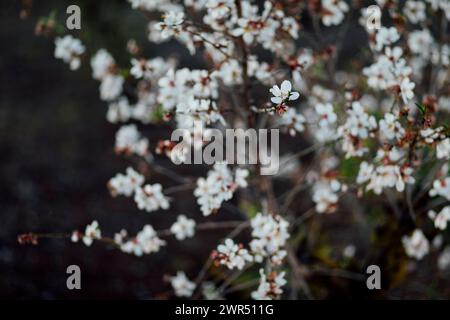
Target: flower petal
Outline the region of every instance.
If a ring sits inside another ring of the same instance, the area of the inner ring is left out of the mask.
[[[284,80],[281,85],[281,91],[286,92],[288,92],[292,90],[292,86],[290,82],[291,81],[285,80]]]
[[[282,101],[281,97],[273,97],[272,96],[271,101],[276,104],[280,104]]]
[[[297,92],[291,92],[291,94],[289,96],[289,100],[294,101],[292,100],[297,100],[299,97],[299,93]]]
[[[269,91],[275,96],[281,96],[281,92],[277,85],[274,85]]]

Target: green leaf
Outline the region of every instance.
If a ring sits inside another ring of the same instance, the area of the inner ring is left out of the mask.
[[[418,108],[422,115],[425,115],[426,111],[426,106],[423,105],[419,103],[415,103],[415,104]]]
[[[251,218],[255,217],[258,212],[260,211],[256,205],[248,201],[241,201],[240,205],[239,203],[239,208],[244,212],[246,213],[249,218]]]

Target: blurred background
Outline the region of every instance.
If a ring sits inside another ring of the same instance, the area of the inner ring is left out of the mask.
[[[137,258],[96,243],[90,248],[64,240],[44,240],[37,246],[22,246],[17,243],[17,235],[26,232],[70,232],[75,229],[83,230],[86,224],[97,218],[102,229],[111,236],[125,227],[132,234],[140,230],[145,223],[152,223],[157,228],[167,228],[175,219],[177,210],[186,206],[182,199],[173,204],[173,210],[153,215],[139,211],[132,199],[111,198],[106,187],[108,179],[133,164],[114,154],[114,138],[117,127],[107,122],[105,118],[107,105],[98,98],[98,83],[91,79],[89,61],[84,61],[80,70],[72,73],[64,63],[55,59],[53,41],[44,37],[35,36],[34,29],[38,18],[56,10],[59,21],[65,21],[65,8],[75,1],[35,1],[28,18],[20,19],[21,1],[6,0],[0,2],[0,39],[3,44],[0,62],[0,171],[0,298],[149,298],[164,292],[169,286],[162,281],[165,270],[184,269],[193,261],[204,261],[210,252],[197,250],[195,241],[187,243],[182,251],[170,250],[170,256],[177,255],[178,259],[172,259],[165,250],[156,255]],[[126,1],[79,1],[75,2],[82,8],[82,30],[71,33],[82,39],[90,53],[105,46],[124,67],[129,65],[129,55],[126,51],[127,40],[132,37],[141,43],[150,45],[146,38],[146,20],[140,12],[133,10]],[[82,271],[82,290],[78,292],[66,290],[66,267],[71,264],[79,265]],[[171,215],[171,218],[161,219],[162,215]],[[151,46],[145,49],[152,54]],[[155,134],[151,142],[158,138]],[[171,268],[170,263],[178,264]]]
[[[81,69],[73,73],[62,61],[54,58],[53,40],[33,34],[38,17],[48,16],[53,9],[60,21],[66,21],[65,8],[72,3],[82,7],[82,30],[70,33],[81,39],[90,54],[101,48],[106,48],[121,66],[129,66],[130,55],[126,51],[126,43],[131,37],[144,47],[144,54],[149,57],[175,55],[181,60],[180,66],[201,67],[201,57],[190,57],[182,47],[173,42],[154,46],[147,41],[146,32],[147,19],[140,11],[132,10],[129,3],[123,0],[34,1],[29,16],[21,19],[22,0],[5,0],[0,2],[0,42],[2,44],[0,66],[0,297],[24,299],[36,298],[47,299],[167,298],[171,287],[164,280],[166,274],[172,275],[178,270],[185,270],[189,278],[194,278],[220,237],[227,233],[202,234],[178,247],[176,241],[168,240],[168,249],[140,258],[122,253],[103,244],[95,243],[90,248],[64,240],[43,240],[36,246],[17,244],[17,235],[26,232],[70,232],[75,229],[81,230],[94,219],[98,220],[103,233],[110,236],[124,228],[132,235],[149,222],[157,229],[168,228],[179,213],[194,217],[200,222],[197,206],[191,192],[178,194],[170,210],[151,214],[139,211],[132,199],[120,198],[112,199],[106,187],[107,180],[133,163],[114,154],[114,136],[118,126],[107,122],[105,116],[107,105],[98,98],[98,83],[91,78],[88,60],[83,61]],[[334,244],[358,243],[360,252],[355,253],[361,258],[359,263],[340,265],[359,273],[366,269],[360,269],[372,259],[389,254],[402,259],[401,267],[394,265],[388,291],[368,293],[363,282],[318,273],[311,280],[318,297],[338,298],[444,298],[450,295],[448,278],[436,275],[435,259],[428,259],[411,275],[405,276],[409,267],[402,253],[388,252],[368,247],[371,229],[364,222],[351,223],[336,214],[319,228],[333,230],[325,241]],[[79,265],[82,271],[82,290],[66,290],[66,267],[72,264]],[[343,55],[350,55],[361,36],[355,28]],[[153,146],[161,136],[161,130],[150,126],[145,133]],[[156,174],[152,179],[167,187],[173,183]],[[324,249],[316,255],[333,255],[333,246]],[[303,255],[302,260],[308,263],[315,261],[313,257]],[[228,212],[226,218],[234,220],[240,218]],[[299,209],[309,207],[299,198]],[[313,219],[310,227],[319,230]]]

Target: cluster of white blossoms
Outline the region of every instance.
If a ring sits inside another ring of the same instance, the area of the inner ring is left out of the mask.
[[[123,76],[119,74],[119,71],[114,59],[105,49],[101,49],[91,58],[92,77],[97,80],[101,81],[100,88],[100,98],[105,101],[112,101],[119,97],[123,90],[123,85],[125,80]]]
[[[129,238],[126,231],[123,230],[121,233],[115,235],[114,239],[116,244],[118,245],[123,252],[133,254],[137,256],[141,256],[144,254],[149,254],[154,253],[159,251],[161,247],[166,245],[166,241],[159,238],[157,233],[151,225],[145,225],[142,230],[138,232],[134,238]]]
[[[217,265],[225,265],[229,269],[235,269],[242,270],[245,266],[247,262],[253,262],[253,257],[248,250],[244,248],[242,244],[236,244],[233,240],[228,238],[224,242],[223,244],[218,245],[217,250],[213,251],[212,256]]]
[[[156,42],[164,41],[170,37],[174,37],[186,46],[193,55],[196,51],[194,42],[202,42],[205,48],[215,61],[224,59],[234,48],[229,38],[224,36],[223,32],[227,32],[234,37],[241,37],[246,45],[251,46],[259,44],[264,48],[278,54],[282,53],[287,39],[298,39],[299,24],[293,17],[286,16],[285,12],[276,7],[269,1],[265,1],[261,13],[258,6],[248,1],[241,1],[239,11],[234,1],[226,0],[215,0],[213,1],[185,1],[186,6],[197,11],[206,11],[203,17],[203,22],[217,32],[206,32],[185,21],[183,13],[177,6],[163,15],[163,21],[149,26],[149,39]]]
[[[379,90],[384,90],[388,89],[397,91],[405,104],[409,101],[414,98],[414,93],[415,83],[410,80],[410,76],[412,72],[412,68],[407,65],[406,60],[402,57],[403,53],[403,49],[399,47],[386,47],[384,53],[379,55],[375,63],[368,67],[363,69],[363,74],[368,77],[368,85],[373,88]]]
[[[108,188],[113,196],[123,195],[128,197],[132,195],[137,188],[141,187],[145,180],[144,176],[143,176],[130,167],[126,168],[126,174],[119,173],[114,177],[109,180],[108,184]]]
[[[71,70],[75,70],[79,68],[81,64],[81,55],[85,52],[86,48],[79,39],[77,39],[70,35],[67,35],[63,37],[57,37],[55,40],[55,53],[54,51],[55,58],[62,59],[64,62],[69,64]]]
[[[171,69],[162,77],[158,81],[159,90],[156,99],[166,113],[174,113],[176,117],[178,128],[188,129],[193,133],[204,128],[211,123],[219,122],[225,124],[224,120],[218,109],[215,101],[218,97],[218,85],[216,76],[210,73],[206,70],[191,70],[184,68],[176,71]]]
[[[137,188],[135,191],[134,199],[139,209],[144,210],[148,212],[156,211],[160,209],[165,210],[169,208],[169,200],[162,192],[162,188],[161,184],[157,183],[152,185],[149,184],[145,185],[141,188]]]
[[[267,276],[263,269],[260,269],[260,281],[259,285],[257,289],[251,293],[251,297],[256,300],[270,300],[277,299],[283,292],[282,288],[287,282],[285,278],[285,272],[275,273],[277,272],[271,272]]]
[[[93,242],[93,240],[97,239],[101,239],[101,231],[98,223],[95,219],[91,224],[89,224],[86,226],[84,234],[83,234],[76,230],[72,232],[71,237],[71,241],[73,242],[77,242],[81,239],[86,246],[91,246]]]
[[[249,174],[248,170],[237,168],[234,173],[229,169],[226,163],[216,163],[212,170],[208,171],[207,178],[199,178],[197,181],[197,186],[193,193],[197,198],[197,202],[204,216],[207,216],[217,211],[221,206],[224,201],[230,200],[238,187],[244,188],[247,187],[247,178]]]
[[[359,101],[354,101],[347,110],[347,118],[344,124],[338,128],[338,134],[343,140],[342,148],[345,153],[347,158],[352,157],[361,157],[363,154],[369,150],[363,146],[363,141],[369,137],[377,127],[377,123],[374,116],[370,116],[364,109],[364,108]]]
[[[179,104],[183,104],[191,98],[208,99],[216,99],[218,96],[218,85],[216,81],[207,70],[191,70],[186,68],[175,70],[171,69],[158,81],[159,89],[157,100],[166,112],[170,112],[176,109]]]
[[[190,0],[129,0],[132,8],[147,11],[149,17],[162,17],[160,21],[150,21],[147,26],[148,38],[153,44],[173,40],[185,46],[190,54],[202,60],[201,67],[186,67],[187,63],[168,56],[146,57],[144,48],[131,39],[128,43],[128,65],[120,66],[106,49],[99,49],[90,59],[92,77],[100,82],[100,97],[107,105],[106,119],[117,126],[114,151],[130,160],[138,159],[141,173],[155,171],[178,183],[171,192],[191,190],[191,200],[199,204],[202,219],[208,219],[233,197],[236,203],[225,208],[240,212],[245,226],[250,225],[251,241],[241,243],[228,237],[214,248],[211,259],[237,274],[256,263],[260,269],[259,285],[250,295],[255,299],[278,299],[283,293],[282,287],[286,284],[284,266],[290,234],[296,231],[288,222],[296,219],[298,213],[289,201],[282,216],[274,213],[285,204],[277,186],[282,184],[294,194],[302,182],[307,192],[299,198],[310,196],[313,212],[339,214],[339,198],[356,194],[357,207],[366,210],[371,196],[379,200],[383,212],[402,207],[400,215],[409,213],[417,229],[401,239],[407,256],[420,260],[431,250],[423,220],[444,231],[450,219],[450,206],[443,201],[450,201],[450,180],[448,162],[450,158],[450,132],[446,124],[450,109],[450,45],[446,42],[444,29],[450,19],[450,0],[376,0],[386,23],[379,28],[368,28],[372,12],[359,1],[329,0],[312,1]],[[281,128],[296,151],[281,155],[287,173],[268,177],[259,176],[259,170],[249,164],[245,169],[217,162],[205,177],[185,177],[161,165],[153,168],[161,155],[184,162],[188,149],[176,150],[168,129],[186,129],[182,140],[197,151],[206,145],[212,129],[245,128]],[[170,228],[157,231],[147,224],[132,238],[123,230],[110,239],[103,237],[96,221],[87,226],[84,233],[75,231],[70,235],[73,241],[82,241],[89,247],[95,239],[115,245],[123,251],[138,256],[158,252],[167,242],[159,237],[171,236],[180,241],[193,237],[197,231],[226,221],[209,221],[201,227],[194,214],[177,215]],[[146,184],[146,178],[132,167],[108,180],[108,188],[112,196],[132,197],[140,209],[149,212],[168,209],[171,201],[159,183]],[[332,43],[324,33],[334,27],[340,40],[359,12],[359,22],[368,34],[368,47],[343,63],[342,43]],[[86,49],[79,39],[67,35],[55,39],[55,57],[69,64],[72,70],[79,68]],[[191,297],[197,287],[202,288],[201,280],[190,281],[182,270],[169,279],[176,297]],[[160,129],[154,158],[143,126]],[[450,266],[450,249],[448,245],[438,257],[438,267],[443,270]],[[312,20],[314,35],[302,25],[304,15]],[[216,290],[213,285],[209,297],[226,297],[226,290]],[[386,204],[382,192],[393,193],[393,203]],[[355,248],[350,246],[343,256],[349,258],[354,256]],[[248,188],[248,192],[237,193],[237,188]],[[434,205],[431,197],[443,197]],[[428,212],[429,219],[422,219],[422,212]]]
[[[284,247],[289,237],[288,226],[289,228],[289,223],[279,215],[274,215],[258,213],[251,221],[252,233],[253,240],[249,244],[255,262],[262,263],[264,258],[268,258],[268,261],[274,265],[280,265],[287,254]]]
[[[315,204],[316,211],[319,213],[330,213],[334,212],[337,208],[337,204],[339,199],[339,192],[345,188],[339,181],[333,178],[329,179],[327,177],[323,177],[323,178],[315,183],[313,187],[313,192],[312,199]]]
[[[412,176],[413,172],[412,168],[408,166],[400,166],[393,164],[380,165],[376,167],[363,161],[360,166],[357,181],[358,184],[363,184],[367,182],[366,190],[372,190],[376,194],[381,194],[385,188],[391,188],[395,187],[398,192],[403,192],[405,189],[405,184],[413,184],[416,179]],[[383,159],[388,159],[388,157]]]
[[[160,57],[157,57],[152,59],[146,59],[142,58],[138,60],[139,59],[133,58],[131,60],[131,66],[130,73],[134,78],[139,79],[143,78],[143,79],[151,81],[151,80],[160,78],[173,66]]]
[[[405,251],[407,255],[420,261],[425,255],[427,255],[430,249],[429,241],[428,240],[420,229],[416,229],[410,236],[403,236],[402,241]]]
[[[128,167],[125,175],[120,173],[108,181],[108,188],[113,196],[122,195],[130,197],[134,194],[134,199],[139,209],[149,212],[156,211],[160,209],[168,209],[170,205],[169,203],[169,199],[163,194],[161,185],[157,183],[152,185],[148,184],[144,185],[145,179],[143,176],[130,167]]]

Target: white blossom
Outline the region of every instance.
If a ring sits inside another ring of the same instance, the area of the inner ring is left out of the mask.
[[[75,70],[79,68],[81,64],[80,56],[85,52],[85,47],[78,38],[77,39],[70,35],[67,35],[63,37],[57,37],[55,40],[55,53],[54,51],[55,58],[62,59],[64,62],[69,64],[71,70]]]
[[[446,206],[438,213],[437,214],[434,210],[430,210],[428,213],[429,218],[433,220],[436,228],[441,230],[445,230],[447,227],[448,221],[450,221],[450,206]]]
[[[134,199],[137,205],[140,210],[144,210],[148,212],[156,211],[160,209],[164,209],[165,210],[169,208],[169,203],[168,198],[163,195],[162,191],[162,187],[159,183],[151,185],[147,184],[141,188],[141,187],[135,189],[135,194]]]
[[[107,113],[106,117],[109,122],[114,123],[122,122],[126,122],[132,117],[133,113],[132,107],[131,107],[127,98],[125,97],[121,97],[116,101],[109,104]]]
[[[406,236],[406,235],[402,237],[402,241],[406,254],[410,257],[412,257],[420,261],[424,256],[428,254],[429,250],[429,242],[420,229],[416,229],[410,236]]]
[[[97,80],[101,80],[102,79],[108,74],[111,72],[115,65],[115,63],[114,59],[108,51],[104,49],[99,49],[96,53],[91,59],[92,77]]]
[[[195,232],[195,222],[193,219],[189,219],[185,216],[183,215],[179,215],[176,222],[171,226],[170,230],[172,234],[174,234],[176,239],[179,240],[184,240],[184,239],[193,237]]]
[[[380,134],[386,139],[400,139],[405,135],[405,131],[400,123],[394,115],[395,114],[389,113],[384,114],[384,118],[379,121]]]
[[[446,271],[449,269],[450,265],[450,246],[448,246],[444,248],[444,249],[440,254],[438,258],[437,264],[439,269],[442,271]]]
[[[164,39],[177,35],[181,32],[181,28],[184,21],[184,13],[182,12],[174,12],[172,11],[165,14],[164,14],[163,18],[163,22],[161,22],[155,25],[155,29],[159,30],[161,33],[161,37]]]
[[[271,99],[272,102],[276,104],[280,104],[285,103],[288,101],[293,101],[298,99],[299,97],[299,93],[294,91],[292,91],[292,85],[290,81],[286,80],[284,80],[279,88],[276,84],[269,90],[272,94],[273,96]]]
[[[109,101],[116,99],[122,92],[123,88],[124,79],[122,76],[113,74],[107,74],[102,80],[100,86],[100,97],[102,100]]]
[[[177,297],[191,297],[196,287],[195,283],[189,280],[186,275],[183,271],[178,271],[176,275],[170,278],[170,281],[173,288]]]
[[[219,245],[213,255],[214,260],[221,265],[225,265],[229,269],[235,269],[242,270],[247,262],[251,262],[253,259],[248,250],[244,248],[241,244],[237,244],[231,239],[226,239],[223,244]]]
[[[450,177],[445,177],[447,178],[433,180],[433,183],[432,187],[429,192],[429,195],[433,197],[438,195],[443,197],[450,201]]]
[[[255,262],[262,262],[267,256],[274,265],[280,265],[287,254],[283,247],[289,237],[288,229],[289,225],[288,222],[278,215],[272,215],[259,213],[251,220],[252,234],[253,239],[250,243],[251,252],[254,256]]]
[[[425,20],[426,17],[425,12],[426,7],[424,2],[420,1],[416,1],[408,0],[405,4],[404,9],[403,9],[405,14],[410,21],[411,23],[415,24]]]
[[[148,153],[149,143],[147,139],[142,137],[140,133],[137,129],[136,125],[131,124],[129,125],[124,125],[117,131],[116,136],[115,150],[119,153],[133,154],[134,153],[138,155],[143,156]]]
[[[125,175],[120,173],[114,177],[110,179],[108,183],[108,187],[110,191],[113,196],[120,195],[131,196],[137,188],[139,188],[144,183],[145,179],[144,177],[132,168],[128,167]]]
[[[158,252],[162,246],[163,246],[167,243],[165,241],[159,238],[156,232],[151,225],[145,225],[142,230],[137,233],[136,237],[128,240],[124,242],[119,243],[122,251],[128,253],[133,254],[137,256],[141,256],[144,254],[148,254]]]
[[[334,180],[324,180],[318,181],[315,185],[314,183],[312,200],[316,204],[315,208],[318,213],[331,213],[335,211],[337,207],[337,203],[339,198],[338,193],[341,189],[341,185],[338,181],[333,179]]]
[[[400,36],[396,28],[395,27],[385,28],[387,27],[382,27],[377,31],[376,36],[376,50],[381,51],[384,46],[389,46],[399,40]]]
[[[273,272],[268,275],[266,275],[263,269],[260,269],[260,283],[256,291],[251,292],[251,297],[256,300],[270,300],[277,299],[283,292],[282,288],[287,282],[285,279],[285,272],[277,273]]]
[[[101,231],[98,223],[95,219],[91,224],[87,225],[82,239],[85,245],[87,246],[91,246],[91,243],[92,245],[94,239],[101,239]]]
[[[324,12],[322,15],[322,23],[326,26],[339,25],[344,20],[345,14],[349,9],[348,5],[345,1],[341,0],[321,0],[322,7]]]
[[[222,203],[232,198],[234,191],[239,187],[246,187],[246,178],[248,175],[248,171],[244,169],[237,169],[235,176],[235,178],[225,163],[216,163],[213,168],[213,169],[208,172],[207,178],[199,178],[197,181],[197,187],[194,191],[194,194],[197,198],[197,202],[200,206],[202,212],[205,217],[216,211],[220,208]]]
[[[288,128],[290,136],[296,136],[294,135],[298,132],[303,132],[305,129],[305,125],[306,120],[304,116],[296,111],[295,109],[291,108],[289,108],[286,112],[282,114],[280,118],[279,123],[281,126],[285,126]]]
[[[432,45],[434,41],[432,36],[428,28],[423,30],[418,30],[414,31],[409,34],[408,43],[409,48],[413,54],[417,54],[424,58],[428,58],[431,52]]]
[[[330,103],[318,103],[315,107],[315,111],[319,116],[319,125],[323,127],[331,124],[336,122],[337,118],[337,116],[335,112],[334,113],[333,105]]]
[[[437,143],[436,148],[436,155],[438,159],[450,159],[450,138],[447,138]]]

